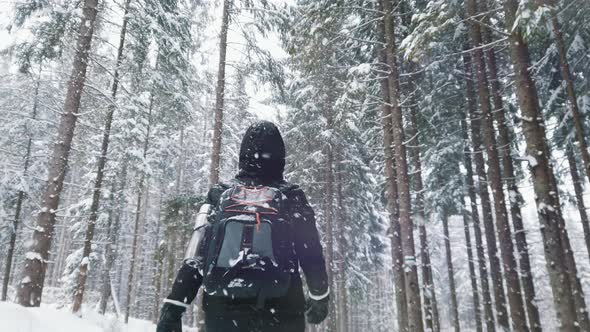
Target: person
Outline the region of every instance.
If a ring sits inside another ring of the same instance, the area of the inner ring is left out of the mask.
[[[202,304],[205,315],[205,331],[213,332],[304,332],[306,322],[313,324],[320,324],[328,315],[329,289],[326,268],[315,220],[314,212],[301,188],[286,181],[283,176],[285,164],[285,145],[279,130],[273,123],[264,121],[253,124],[247,130],[241,144],[239,158],[239,172],[230,184],[217,184],[209,191],[207,200],[214,208],[207,221],[211,225],[216,222],[216,214],[222,213],[219,206],[229,194],[241,188],[268,188],[280,190],[282,201],[277,224],[288,225],[286,229],[273,228],[273,244],[277,236],[288,242],[290,249],[279,251],[276,260],[290,265],[288,283],[284,295],[269,281],[264,288],[265,298],[239,298],[227,295],[228,286],[220,292],[211,291],[214,287],[207,284],[207,279],[212,279],[211,285],[228,275],[236,267],[228,267],[223,275],[215,277],[213,272],[207,276],[208,266],[217,262],[209,258],[186,259],[179,270],[169,296],[164,300],[156,332],[181,332],[181,316],[195,298],[199,288],[204,284],[204,292]],[[199,251],[204,256],[210,255],[215,232],[209,228],[205,235]],[[247,269],[242,265],[239,271],[245,279],[253,280],[266,277],[257,273],[255,269]],[[306,299],[299,267],[304,273],[308,294]],[[257,212],[256,231],[264,230]],[[255,264],[266,266],[263,260],[258,259]],[[280,295],[270,296],[274,291]],[[268,290],[268,284],[275,288]]]

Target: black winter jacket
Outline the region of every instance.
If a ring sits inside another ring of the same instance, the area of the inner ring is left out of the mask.
[[[265,311],[277,312],[279,314],[303,314],[305,307],[305,298],[299,266],[304,274],[310,298],[317,300],[325,298],[329,295],[328,281],[323,252],[316,226],[314,212],[308,202],[302,189],[283,180],[283,171],[285,163],[285,150],[282,138],[273,123],[261,122],[250,127],[246,133],[240,149],[240,171],[232,184],[255,185],[263,185],[279,188],[286,198],[283,202],[282,217],[292,224],[293,257],[288,258],[297,265],[292,274],[290,290],[283,298],[268,299],[265,303]],[[178,305],[187,305],[193,301],[202,282],[202,277],[197,271],[197,262],[188,259],[179,271],[171,292],[166,301]],[[233,300],[222,297],[216,297],[205,294],[202,305],[205,312],[221,316],[247,313],[255,309],[255,301]],[[214,207],[218,204],[220,195],[231,186],[218,183],[209,191],[207,201]]]

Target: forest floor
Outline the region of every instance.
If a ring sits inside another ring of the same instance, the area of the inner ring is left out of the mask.
[[[113,314],[101,315],[91,309],[83,312],[82,317],[77,316],[73,314],[67,308],[58,309],[50,304],[46,305],[45,304],[38,308],[26,308],[14,303],[6,302],[0,302],[0,319],[2,331],[17,332],[151,332],[155,331],[155,327],[152,322],[130,318],[129,324],[124,324],[122,319],[118,319]],[[185,331],[190,331],[190,329],[185,329]]]

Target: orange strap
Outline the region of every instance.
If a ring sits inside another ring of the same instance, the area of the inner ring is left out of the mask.
[[[257,224],[256,227],[258,233],[260,230],[261,219],[260,218],[260,213],[257,212],[256,215]]]

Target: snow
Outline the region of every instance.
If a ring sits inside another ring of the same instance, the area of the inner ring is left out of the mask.
[[[26,259],[31,260],[36,260],[43,261],[43,259],[41,255],[39,253],[35,252],[27,252],[25,255]]]
[[[59,310],[48,306],[44,306],[37,308],[26,308],[14,303],[2,302],[0,305],[0,314],[1,330],[7,332],[114,332],[151,332],[155,331],[155,326],[150,322],[130,318],[128,326],[114,316],[108,314],[104,316],[92,311],[84,312],[81,318],[73,314],[67,309],[63,309]]]
[[[88,257],[84,257],[81,262],[81,265],[88,265],[89,263],[89,259]]]
[[[527,161],[528,161],[530,167],[533,168],[537,166],[538,164],[537,160],[534,156],[530,155],[528,155],[523,158]]]

